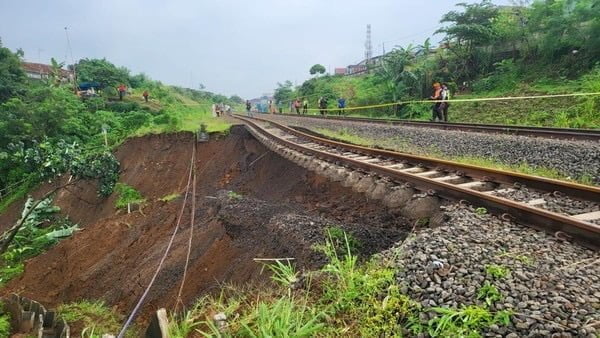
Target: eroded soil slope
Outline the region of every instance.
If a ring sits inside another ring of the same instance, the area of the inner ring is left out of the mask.
[[[250,136],[243,127],[233,127],[229,136],[220,136],[198,146],[195,165],[198,173],[196,218],[190,266],[183,294],[186,304],[223,283],[241,283],[266,280],[260,266],[252,258],[296,257],[300,266],[313,267],[321,263],[322,259],[311,247],[322,240],[326,226],[340,226],[352,233],[362,244],[361,249],[365,255],[380,251],[403,237],[406,221],[388,213],[376,202],[371,203],[362,195],[330,182],[270,152]],[[183,200],[182,196],[169,202],[159,201],[166,195],[183,194],[187,178],[187,172],[194,139],[192,134],[182,133],[169,135],[153,135],[127,141],[116,153],[122,167],[120,182],[127,183],[141,192],[149,200],[142,210],[128,214],[115,210],[113,197],[99,200],[93,183],[85,182],[59,193],[55,201],[71,219],[80,224],[83,230],[52,248],[46,253],[28,261],[24,275],[8,284],[2,293],[17,292],[50,306],[81,299],[101,299],[123,312],[129,312],[151,278],[167,244]],[[145,313],[160,307],[173,305],[181,280],[186,255],[190,220],[189,209],[183,219],[183,227],[176,237],[172,251],[147,299]],[[0,217],[2,224],[14,222],[20,205]],[[242,197],[230,194],[226,191],[234,191]],[[49,187],[41,187],[37,195]]]

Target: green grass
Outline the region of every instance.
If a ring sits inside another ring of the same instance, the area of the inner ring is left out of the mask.
[[[9,337],[11,333],[11,324],[10,322],[11,318],[9,313],[4,311],[4,304],[0,302],[0,337]]]
[[[114,311],[101,301],[81,300],[81,301],[63,304],[60,305],[57,310],[59,317],[64,319],[70,326],[81,330],[81,337],[99,338],[104,334],[111,334],[116,335],[121,327],[122,316]],[[126,337],[138,337],[138,332],[137,327],[133,326],[127,332]]]
[[[4,197],[0,202],[0,215],[13,203],[24,198],[28,192],[32,190],[37,185],[31,180],[27,180],[15,189],[16,190],[10,194]]]
[[[487,306],[491,306],[496,302],[502,299],[502,295],[496,286],[492,285],[489,281],[485,281],[484,286],[480,287],[478,291],[477,298],[484,301]]]
[[[228,191],[227,194],[228,198],[234,200],[240,200],[244,197],[242,195],[236,192],[232,191]]]
[[[492,277],[493,278],[497,279],[504,278],[509,275],[510,269],[504,266],[492,264],[490,264],[485,266],[485,271],[487,275]]]
[[[589,174],[584,174],[577,177],[572,177],[560,172],[555,169],[530,165],[524,162],[516,165],[503,163],[497,159],[472,156],[446,156],[438,150],[433,148],[426,149],[413,147],[407,141],[400,139],[377,139],[364,137],[354,134],[348,130],[343,128],[339,130],[316,128],[315,132],[319,133],[327,137],[349,143],[370,147],[375,147],[417,155],[427,156],[452,161],[459,163],[484,167],[524,174],[574,182],[587,185],[594,185],[593,177]]]
[[[160,201],[165,202],[169,202],[174,200],[180,197],[182,195],[178,193],[173,193],[164,196],[159,199]]]
[[[122,183],[116,183],[115,190],[119,196],[115,202],[115,207],[119,209],[125,209],[132,205],[142,206],[147,200],[141,195],[141,193],[132,187],[126,184]]]
[[[507,311],[502,311],[494,313],[484,307],[471,305],[472,306],[464,306],[458,309],[444,308],[439,307],[431,309],[439,315],[428,322],[427,333],[432,337],[481,337],[480,331],[492,325],[496,325],[501,326],[509,324],[511,313]]]
[[[210,337],[234,336],[257,337],[359,336],[366,337],[389,337],[412,336],[425,331],[435,336],[447,336],[452,333],[468,333],[472,336],[492,324],[504,325],[511,314],[505,313],[493,314],[484,307],[464,306],[459,309],[436,308],[425,309],[402,293],[396,281],[396,270],[378,261],[372,260],[359,265],[357,255],[353,254],[348,235],[333,228],[327,232],[326,242],[318,247],[328,259],[328,263],[318,271],[306,271],[300,276],[290,263],[279,261],[271,265],[273,284],[260,288],[242,289],[230,286],[222,287],[220,295],[202,297],[192,309],[178,316],[172,315],[170,325],[171,337],[205,336]],[[430,322],[419,321],[419,314],[432,311],[441,314]],[[216,314],[227,319],[220,323],[213,318]]]

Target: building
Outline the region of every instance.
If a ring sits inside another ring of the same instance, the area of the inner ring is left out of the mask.
[[[348,68],[335,68],[334,70],[334,74],[337,75],[346,75],[347,69]]]
[[[52,66],[44,64],[27,62],[22,62],[22,67],[28,77],[32,79],[36,79],[41,80],[48,79],[52,73]],[[61,80],[65,82],[73,81],[74,77],[74,73],[70,70],[66,70],[61,68],[59,71]]]
[[[345,68],[345,75],[350,76],[355,76],[364,74],[368,73],[369,69],[380,67],[383,61],[384,55],[381,55],[370,58],[369,60],[363,60],[357,64],[353,65],[350,65]],[[336,68],[336,72],[337,70],[339,68]]]

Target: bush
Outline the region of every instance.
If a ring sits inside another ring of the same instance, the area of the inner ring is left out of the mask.
[[[116,102],[109,102],[106,104],[106,108],[111,111],[116,112],[126,113],[127,112],[136,111],[140,110],[140,105],[136,102],[126,102],[118,101]]]

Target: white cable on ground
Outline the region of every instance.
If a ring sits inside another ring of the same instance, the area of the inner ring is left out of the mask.
[[[191,254],[191,250],[193,237],[193,231],[195,219],[196,203],[196,185],[197,173],[194,167],[193,174],[192,192],[191,205],[191,216],[189,236],[188,243],[187,253],[182,280],[178,293],[177,298],[176,305],[181,303],[183,309],[183,303],[181,297],[184,286],[186,280],[187,272]]]
[[[183,203],[175,228],[171,236],[167,247],[163,255],[151,280],[134,308],[128,317],[117,337],[118,338],[123,338],[126,331],[129,326],[135,317],[140,308],[148,294],[158,275],[162,268],[163,264],[167,257],[179,228],[183,214],[186,205],[189,192],[190,185],[192,178],[192,174],[195,162],[195,140],[192,154],[187,185]]]

